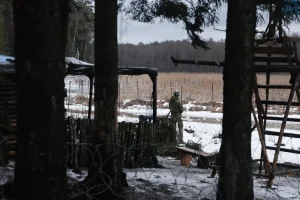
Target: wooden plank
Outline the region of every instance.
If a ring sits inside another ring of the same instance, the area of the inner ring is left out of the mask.
[[[251,129],[251,133],[252,132],[257,128],[257,125],[255,123]]]
[[[288,63],[288,61],[287,57],[269,57],[261,56],[258,56],[254,57],[254,62],[263,62],[278,63]],[[296,63],[296,59],[293,57],[291,57],[291,61],[292,63]]]
[[[141,154],[142,144],[142,140],[141,136],[143,128],[142,124],[144,123],[140,122],[139,122],[136,134],[135,147],[135,157],[134,161],[136,166],[139,167],[140,167],[141,161]]]
[[[175,66],[178,64],[188,64],[197,65],[212,66],[224,66],[224,62],[208,61],[193,60],[177,59],[173,58],[175,57],[171,57],[172,62],[176,65]]]
[[[265,100],[261,100],[262,105],[263,104],[276,105],[288,105],[288,102],[284,101],[275,101],[267,100],[269,101]],[[298,102],[291,102],[291,106],[300,106],[300,103]]]
[[[287,72],[285,73],[289,72],[289,73],[293,72],[300,73],[300,67],[298,66],[281,65],[278,65],[274,66],[276,65],[271,66],[263,65],[255,65],[254,67],[256,72],[280,72],[282,73]]]
[[[268,54],[285,55],[293,55],[293,50],[292,48],[278,47],[254,47],[254,53],[257,54]]]
[[[283,137],[285,137],[300,138],[300,134],[290,133],[285,133],[284,132]],[[267,130],[264,131],[265,135],[268,135],[279,136],[279,132],[271,131],[265,131]]]
[[[277,89],[292,89],[292,86],[290,85],[258,85],[257,84],[258,88],[262,88]]]
[[[119,135],[120,136],[119,139],[120,152],[119,153],[120,158],[119,159],[120,165],[123,169],[124,165],[125,151],[124,141],[125,135],[125,122],[123,121],[118,123]]]
[[[197,150],[186,147],[176,147],[176,149],[178,149],[180,151],[188,153],[192,155],[198,156],[199,155],[206,157],[211,156],[211,154],[209,153],[207,153]]]
[[[280,151],[283,152],[291,153],[300,154],[300,150],[295,150],[283,148],[280,148]],[[266,146],[266,149],[271,150],[276,150],[277,148],[276,147]],[[274,161],[273,164],[274,166]]]
[[[281,117],[273,117],[269,116],[267,117],[263,117],[263,119],[272,120],[276,120],[281,121],[285,118]],[[287,121],[296,122],[300,122],[300,119],[298,118],[287,118]]]

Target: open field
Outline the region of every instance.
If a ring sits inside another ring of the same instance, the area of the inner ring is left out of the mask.
[[[174,90],[181,91],[182,95],[182,100],[187,101],[193,100],[201,103],[205,102],[214,101],[218,102],[222,101],[223,97],[223,83],[222,74],[209,73],[159,73],[158,78],[158,99],[162,99],[161,100],[169,98]],[[150,78],[146,76],[120,76],[120,99],[137,99],[135,98],[149,99],[151,95],[152,85]],[[281,85],[285,85],[289,84],[290,75],[271,75],[271,84]],[[273,100],[283,100],[288,98],[289,90],[275,90],[273,89],[270,93],[270,98]],[[261,74],[262,75],[258,75],[258,83],[264,84],[266,80],[266,76]],[[265,92],[263,90],[261,91],[262,99],[265,95]]]
[[[162,100],[169,99],[173,91],[177,90],[181,92],[183,101],[196,101],[200,103],[212,101],[221,102],[223,99],[223,85],[222,74],[210,73],[159,73],[158,78],[158,83],[157,87],[158,91],[158,100]],[[120,101],[127,99],[138,99],[149,100],[151,99],[152,85],[150,78],[146,75],[140,76],[120,76],[119,97]],[[81,94],[88,95],[89,82],[88,78],[79,76],[72,79],[76,83],[72,83],[71,94],[75,89],[78,95]],[[270,92],[270,100],[288,100],[289,90],[283,89],[272,89]],[[290,75],[271,75],[271,84],[282,85],[288,85],[289,83]],[[262,74],[257,76],[258,82],[260,84],[265,84],[266,76]],[[261,99],[265,98],[265,91],[261,89]],[[68,84],[68,80],[66,80],[66,84]]]

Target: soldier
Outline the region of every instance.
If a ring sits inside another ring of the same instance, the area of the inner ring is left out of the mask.
[[[176,129],[176,123],[178,123],[179,132],[178,137],[178,143],[183,143],[183,126],[182,117],[183,107],[180,101],[179,100],[179,93],[180,92],[176,91],[172,94],[174,95],[170,98],[169,107],[171,114],[171,119],[172,125],[175,131]]]

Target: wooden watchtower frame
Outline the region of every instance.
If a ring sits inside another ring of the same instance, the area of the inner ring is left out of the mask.
[[[257,84],[257,77],[253,82],[253,92],[255,99],[255,105],[252,106],[252,112],[255,123],[251,131],[257,129],[262,148],[259,173],[258,175],[267,177],[269,179],[267,187],[271,188],[275,176],[282,172],[275,172],[278,163],[279,151],[284,152],[300,154],[300,151],[291,149],[281,148],[282,138],[285,137],[289,137],[300,138],[300,134],[290,133],[286,133],[285,129],[287,121],[296,122],[300,122],[300,119],[289,117],[290,106],[300,106],[300,94],[299,90],[300,86],[300,61],[298,55],[297,43],[300,42],[300,38],[287,37],[283,34],[282,21],[286,7],[283,0],[257,0],[257,5],[264,5],[268,6],[270,15],[269,22],[264,32],[262,32],[261,38],[255,41],[254,55],[254,68],[256,73],[266,73],[266,83],[262,85]],[[291,75],[290,81],[285,85],[270,85],[270,77],[273,72],[278,73],[290,73]],[[290,90],[289,96],[286,101],[273,101],[269,100],[269,94],[271,89],[283,89]],[[172,60],[175,65],[180,64],[205,65],[214,66],[223,66],[224,62],[218,63],[214,61],[200,61],[176,59],[171,57]],[[276,117],[268,116],[268,105],[281,105],[286,106],[283,117]],[[281,121],[281,127],[279,132],[276,132],[267,130],[267,121]],[[269,135],[278,136],[276,147],[266,146],[265,139],[265,135]],[[267,150],[275,150],[274,161],[270,162],[268,158]],[[265,99],[261,100],[260,93],[261,90],[265,90]],[[295,92],[299,102],[292,102]],[[300,12],[300,3],[295,2],[294,6],[298,7]],[[262,167],[265,171],[265,174],[262,174]],[[296,167],[294,166],[284,165],[287,167]],[[254,108],[256,104],[257,114]]]

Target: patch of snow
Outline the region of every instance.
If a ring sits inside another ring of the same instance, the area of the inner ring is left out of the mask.
[[[163,102],[163,107],[168,107],[170,105],[168,104],[170,103],[166,102],[164,104]]]
[[[67,169],[67,176],[74,179],[78,181],[82,181],[86,178],[87,174],[88,174],[86,170],[81,170],[82,172],[82,174],[80,175],[73,172],[72,173],[72,169]]]
[[[123,105],[124,105],[129,102],[131,101],[131,99],[127,99],[123,101]]]
[[[93,64],[82,61],[73,57],[66,57],[65,60],[67,64],[75,64],[84,65],[88,65],[93,66]]]

